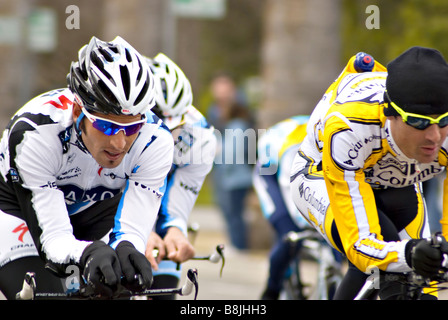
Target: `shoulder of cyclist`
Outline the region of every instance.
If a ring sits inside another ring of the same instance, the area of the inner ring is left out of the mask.
[[[306,134],[307,123],[309,119],[309,115],[298,115],[283,120],[273,125],[260,135],[257,142],[257,152],[258,158],[257,160],[260,166],[265,167],[269,167],[278,166],[283,155],[284,155],[285,151],[292,147],[297,147],[302,141]],[[276,170],[272,172],[278,172]]]
[[[188,219],[206,177],[212,168],[216,150],[216,138],[214,132],[214,128],[210,126],[203,115],[194,107],[190,105],[183,117],[183,124],[179,127],[173,130],[173,135],[175,142],[173,166],[168,177],[167,189],[162,200],[162,206],[159,212],[156,228],[158,234],[164,236],[169,227],[177,227],[186,234]]]
[[[173,162],[177,167],[183,167],[191,165],[206,167],[204,170],[208,172],[211,168],[213,160],[215,156],[217,142],[214,129],[207,121],[200,111],[193,106],[191,104],[183,116],[182,125],[172,130],[175,147]]]

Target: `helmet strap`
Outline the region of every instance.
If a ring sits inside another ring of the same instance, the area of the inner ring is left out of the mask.
[[[77,138],[77,145],[80,149],[86,153],[89,153],[88,149],[85,146],[82,139],[82,131],[80,127],[81,120],[85,117],[85,115],[82,110],[76,121],[75,126],[75,131]]]
[[[80,125],[82,118],[86,117],[85,116],[82,110],[81,112],[77,119],[76,123],[75,128],[77,132],[78,136],[81,136],[82,132],[80,128]]]

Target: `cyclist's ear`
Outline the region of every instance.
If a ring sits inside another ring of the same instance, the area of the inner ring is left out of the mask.
[[[73,105],[72,112],[73,120],[76,124],[76,122],[82,111],[81,106],[75,101],[74,100]]]

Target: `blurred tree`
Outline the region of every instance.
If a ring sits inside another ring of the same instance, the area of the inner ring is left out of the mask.
[[[293,115],[302,114],[309,114],[321,97],[325,89],[335,78],[339,72],[340,50],[340,0],[335,0],[267,0],[264,15],[263,29],[262,60],[263,99],[258,115],[259,128],[266,128],[277,122]]]
[[[448,59],[448,44],[445,40],[448,33],[448,2],[437,0],[397,0],[393,1],[383,0],[343,0],[342,21],[343,21],[342,36],[343,49],[342,56],[343,62],[359,51],[364,51],[373,55],[377,60],[386,65],[391,60],[408,48],[415,45],[437,48]],[[368,29],[364,23],[369,15],[366,11],[368,5],[376,5],[380,13],[380,29]]]

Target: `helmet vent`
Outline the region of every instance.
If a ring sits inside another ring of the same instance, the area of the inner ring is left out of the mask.
[[[147,78],[143,87],[141,91],[137,97],[134,103],[134,104],[138,104],[145,96],[149,88],[150,78],[149,80],[149,75],[147,75]]]
[[[184,91],[183,87],[177,98],[174,104],[176,106],[180,101],[183,95]]]
[[[124,66],[120,66],[120,70],[123,88],[127,100],[128,100],[130,95],[130,77],[128,68]]]
[[[91,62],[99,69],[101,73],[105,75],[109,81],[110,81],[115,85],[117,84],[109,72],[105,70],[103,60],[100,58],[96,52],[92,52],[91,57]]]
[[[98,49],[101,54],[105,59],[108,62],[113,62],[114,60],[114,59],[111,54],[110,51],[100,47],[99,49]]]
[[[126,58],[129,63],[133,62],[132,61],[132,58],[130,53],[128,49],[125,50],[126,56]]]
[[[136,85],[139,82],[142,76],[143,70],[143,68],[140,60],[138,60],[139,67],[139,71],[136,79]]]

